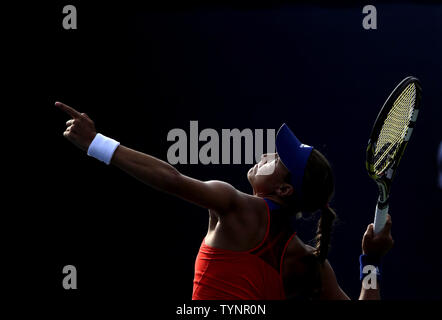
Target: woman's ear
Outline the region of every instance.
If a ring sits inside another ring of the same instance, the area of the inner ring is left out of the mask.
[[[294,189],[292,185],[287,183],[282,183],[276,191],[277,195],[281,197],[288,197],[292,195],[294,191]]]

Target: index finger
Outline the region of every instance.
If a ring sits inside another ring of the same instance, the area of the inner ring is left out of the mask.
[[[366,236],[373,238],[374,234],[374,227],[373,223],[372,223],[368,225],[365,233]]]
[[[60,102],[56,102],[55,105],[56,106],[65,112],[73,118],[77,118],[81,117],[81,114],[79,112],[65,104]]]

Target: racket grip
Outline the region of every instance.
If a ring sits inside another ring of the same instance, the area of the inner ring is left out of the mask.
[[[389,205],[387,204],[381,208],[379,208],[379,202],[376,208],[374,223],[374,234],[378,234],[384,227],[386,222]]]

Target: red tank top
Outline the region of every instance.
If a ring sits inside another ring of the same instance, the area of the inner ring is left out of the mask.
[[[287,214],[283,213],[279,205],[268,199],[264,199],[267,206],[268,216],[267,228],[264,238],[258,246],[248,251],[235,251],[210,247],[203,240],[196,259],[192,300],[281,300],[286,298],[282,278],[282,263],[288,244],[295,234],[293,224],[287,222]]]

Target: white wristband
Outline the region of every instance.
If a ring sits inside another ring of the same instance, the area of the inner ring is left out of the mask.
[[[120,143],[117,141],[100,134],[98,132],[90,145],[88,149],[87,154],[99,160],[104,162],[109,165],[114,152]]]

